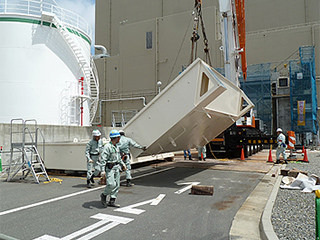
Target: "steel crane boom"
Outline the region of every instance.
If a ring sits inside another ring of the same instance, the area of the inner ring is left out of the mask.
[[[243,76],[246,80],[246,72],[247,68],[245,50],[245,15],[244,0],[219,0],[219,8],[221,20],[220,24],[221,28],[222,44],[222,49],[224,53],[225,73],[226,78],[233,82],[236,86],[240,85],[238,80],[240,68],[240,55],[241,57],[241,61]]]

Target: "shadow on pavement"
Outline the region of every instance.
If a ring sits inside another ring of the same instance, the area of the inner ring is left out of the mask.
[[[82,207],[84,208],[91,209],[95,209],[93,208],[100,209],[105,209],[105,208],[101,203],[100,201],[89,201],[91,202],[87,202],[83,203]]]

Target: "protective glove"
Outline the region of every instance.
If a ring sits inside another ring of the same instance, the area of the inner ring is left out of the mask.
[[[141,148],[144,150],[142,151],[146,151],[147,149],[147,147],[145,146]]]
[[[122,171],[126,171],[127,169],[126,165],[124,163],[122,166]]]
[[[93,160],[91,159],[87,162],[92,163],[93,163]]]

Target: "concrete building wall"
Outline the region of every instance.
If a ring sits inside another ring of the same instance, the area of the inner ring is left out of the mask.
[[[140,0],[136,1],[122,0],[96,0],[96,43],[105,45],[111,54],[110,58],[103,60],[97,60],[97,65],[99,70],[101,99],[114,99],[144,96],[149,102],[158,92],[157,82],[162,81],[162,88],[169,84],[190,61],[191,45],[190,39],[193,25],[192,11],[194,2],[164,0],[160,1]],[[320,75],[320,49],[320,2],[316,0],[272,0],[268,1],[260,0],[246,0],[247,64],[253,64],[269,62],[280,62],[286,59],[302,45],[316,45],[316,75]],[[206,32],[208,36],[211,59],[213,67],[223,67],[223,56],[220,50],[221,40],[216,38],[219,30],[216,20],[216,11],[219,7],[218,0],[204,1],[202,9]],[[102,104],[102,124],[107,126],[111,125],[111,110],[140,110],[142,105],[140,100],[110,102]],[[204,59],[202,36],[200,32],[201,37],[198,42],[197,55]],[[152,32],[152,49],[146,49],[146,32]]]

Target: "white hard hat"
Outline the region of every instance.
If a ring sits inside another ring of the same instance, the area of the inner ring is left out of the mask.
[[[119,130],[119,133],[124,133],[124,131],[123,130]]]
[[[92,134],[94,137],[97,136],[101,136],[101,132],[98,130],[93,130]]]
[[[279,128],[278,127],[277,132],[282,132],[282,130],[283,129]]]

